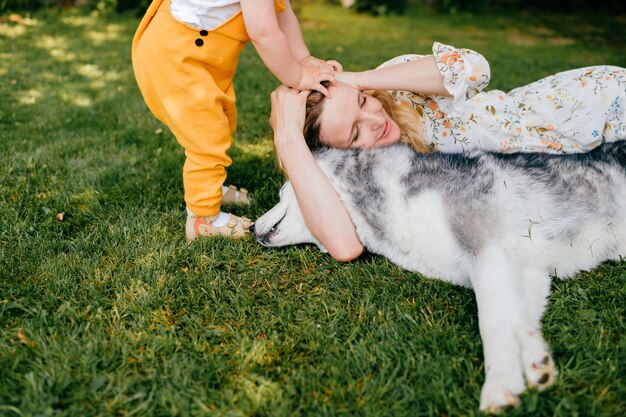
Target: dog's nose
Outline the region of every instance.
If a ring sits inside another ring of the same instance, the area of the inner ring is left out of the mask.
[[[249,229],[250,233],[254,234],[254,223],[250,225]]]

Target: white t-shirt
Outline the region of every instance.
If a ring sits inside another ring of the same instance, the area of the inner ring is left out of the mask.
[[[241,10],[240,2],[235,0],[171,0],[170,7],[171,12],[174,17],[184,23],[195,28],[209,30],[214,29],[221,25]]]

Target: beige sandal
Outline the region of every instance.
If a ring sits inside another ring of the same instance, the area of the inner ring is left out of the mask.
[[[224,236],[233,239],[239,239],[251,236],[249,229],[251,224],[251,220],[245,217],[240,217],[227,213],[229,217],[227,223],[219,227],[213,225],[214,218],[203,216],[195,216],[189,215],[186,222],[186,237],[188,241],[194,241],[197,237]]]
[[[248,190],[244,188],[237,189],[237,187],[233,185],[230,185],[225,193],[223,193],[222,200],[222,204],[234,204],[249,205],[251,204],[251,200],[248,193]]]

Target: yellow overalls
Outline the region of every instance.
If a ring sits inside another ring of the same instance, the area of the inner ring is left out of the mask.
[[[170,0],[154,0],[142,20],[133,39],[132,52],[133,67],[136,79],[147,105],[153,114],[168,127],[185,150],[186,159],[183,169],[183,180],[187,207],[197,216],[212,216],[219,213],[222,194],[221,188],[226,178],[225,168],[233,162],[227,155],[236,126],[236,112],[233,79],[237,67],[239,54],[249,39],[241,11],[214,30],[202,30],[191,27],[179,21],[170,14]],[[284,0],[275,0],[276,13],[281,13],[285,9]]]

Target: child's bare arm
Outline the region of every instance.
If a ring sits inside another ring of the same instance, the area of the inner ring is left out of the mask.
[[[301,77],[301,71],[299,62],[293,55],[286,37],[280,29],[275,11],[273,0],[241,0],[242,12],[248,34],[262,60],[269,70],[282,82],[291,87],[297,88]]]
[[[277,16],[278,24],[280,29],[284,34],[287,39],[291,51],[295,59],[299,62],[311,55],[305,43],[301,30],[299,22],[290,4],[289,0],[285,0],[285,11],[281,13]]]
[[[305,59],[309,56],[298,25],[297,30],[296,40],[291,41],[296,49],[295,54],[291,49],[290,41],[279,25],[279,20],[276,15],[273,0],[241,0],[242,11],[247,32],[261,58],[270,71],[285,85],[302,90],[307,89],[317,90],[328,96],[328,91],[321,85],[321,81],[334,81],[334,71],[331,65],[320,68],[301,64],[297,58]],[[288,17],[288,30],[293,31],[295,22]],[[293,11],[288,7],[294,19]]]
[[[343,70],[342,65],[338,62],[333,60],[327,61],[321,60],[315,57],[311,56],[303,38],[299,22],[290,4],[289,0],[285,0],[286,11],[278,15],[278,21],[280,29],[285,35],[288,41],[291,50],[295,57],[301,65],[309,65],[314,67],[331,69],[335,72],[340,72]]]

